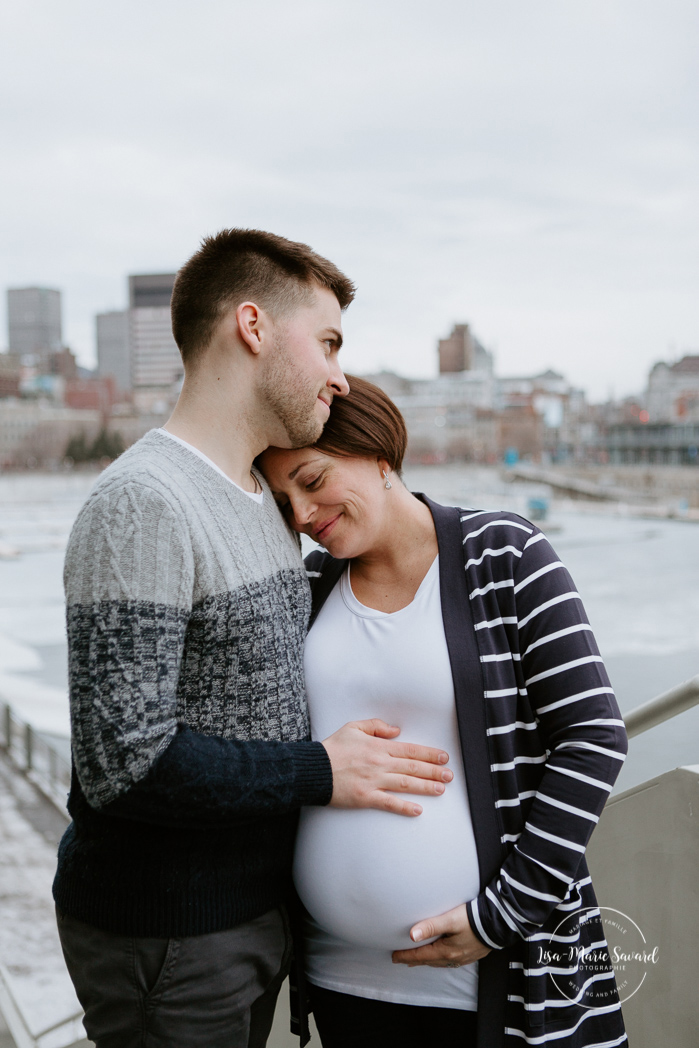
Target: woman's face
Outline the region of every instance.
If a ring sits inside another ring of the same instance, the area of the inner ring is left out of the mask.
[[[365,458],[332,456],[311,448],[287,450],[274,448],[264,452],[259,460],[262,470],[287,521],[294,530],[309,535],[337,558],[352,558],[371,551],[379,542],[387,523],[390,500],[382,470],[389,472],[389,465],[383,460]]]

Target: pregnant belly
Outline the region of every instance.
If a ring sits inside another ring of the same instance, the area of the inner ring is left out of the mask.
[[[408,930],[418,921],[442,913],[478,895],[478,868],[469,811],[443,797],[423,799],[423,814],[414,820],[371,810],[346,811],[328,808],[304,809],[301,815],[294,864],[294,882],[304,904],[321,929],[345,941],[367,947],[392,950],[413,946]]]

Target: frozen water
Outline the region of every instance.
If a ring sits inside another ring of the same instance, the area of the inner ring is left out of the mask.
[[[69,731],[68,701],[64,672],[53,672],[47,680],[44,651],[58,646],[64,663],[66,650],[62,573],[64,551],[73,521],[96,477],[93,472],[66,475],[6,475],[0,477],[0,699],[9,702],[20,716],[41,731],[66,735]],[[13,556],[1,557],[3,549],[10,550]]]

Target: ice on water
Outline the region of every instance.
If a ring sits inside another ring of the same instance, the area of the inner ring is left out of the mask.
[[[64,551],[73,521],[95,479],[95,474],[82,473],[67,475],[6,475],[0,477],[0,700],[9,702],[20,716],[39,730],[66,735],[69,731],[68,704],[63,672],[46,673],[47,649],[58,649],[58,657],[51,660],[53,665],[60,663],[65,651],[65,617],[63,600],[62,571]]]

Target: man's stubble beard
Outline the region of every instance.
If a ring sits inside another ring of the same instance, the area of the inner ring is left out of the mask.
[[[323,424],[314,413],[319,390],[310,390],[293,357],[287,350],[282,337],[278,336],[275,342],[275,350],[261,389],[271,411],[284,428],[292,448],[299,448],[311,445],[321,436]]]

